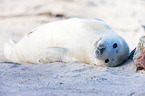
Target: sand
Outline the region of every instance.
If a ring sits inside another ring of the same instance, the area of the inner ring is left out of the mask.
[[[136,47],[140,37],[144,35],[145,31],[141,25],[145,25],[145,0],[0,0],[0,47],[0,96],[55,96],[116,96],[120,95],[127,96],[145,96],[145,71],[136,72],[136,68],[134,63],[130,60],[123,65],[118,67],[102,67],[80,63],[61,63],[59,62],[47,64],[42,64],[24,65],[16,64],[9,62],[4,58],[3,53],[3,44],[11,38],[17,41],[19,41],[28,31],[37,26],[45,23],[67,18],[73,17],[92,18],[97,18],[102,19],[115,31],[125,39],[129,45],[131,51]]]

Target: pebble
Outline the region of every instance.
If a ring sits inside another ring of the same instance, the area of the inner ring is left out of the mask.
[[[137,68],[137,72],[139,70],[145,70],[145,36],[142,36],[139,41],[138,46],[136,48],[135,55],[134,53],[133,61],[135,64]]]

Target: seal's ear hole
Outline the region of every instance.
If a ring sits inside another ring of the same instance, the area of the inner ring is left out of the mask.
[[[105,63],[108,63],[109,61],[109,59],[107,59],[106,58]]]
[[[116,50],[116,54],[120,53],[118,52],[120,51]]]
[[[114,43],[113,46],[113,48],[117,48],[118,44],[117,46],[117,43]]]

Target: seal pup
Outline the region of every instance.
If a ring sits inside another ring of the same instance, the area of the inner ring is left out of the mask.
[[[103,21],[99,19],[87,19],[75,18],[71,18],[69,19],[57,21],[50,23],[45,24],[35,28],[28,33],[17,43],[11,39],[10,42],[6,43],[4,47],[4,54],[5,56],[9,61],[21,63],[32,63],[36,64],[41,63],[62,62],[80,62],[97,65],[102,66],[116,66],[123,63],[124,62],[128,59],[129,52],[129,48],[125,40],[118,35]]]

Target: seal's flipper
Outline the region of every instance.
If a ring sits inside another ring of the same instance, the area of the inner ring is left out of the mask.
[[[133,56],[134,56],[136,49],[136,48],[132,51],[131,52],[128,58],[129,59],[133,60]]]
[[[65,56],[67,52],[67,48],[59,47],[49,47],[45,49],[44,49],[42,53],[40,58],[39,58],[37,62],[40,63],[46,63],[57,62],[55,61],[59,62],[62,61],[63,57],[64,59],[64,54]]]
[[[7,58],[5,59],[12,60],[13,55],[12,57],[13,54],[12,54],[14,47],[16,44],[17,43],[13,40],[11,39],[10,38],[8,43],[5,43],[4,48],[4,56]]]

